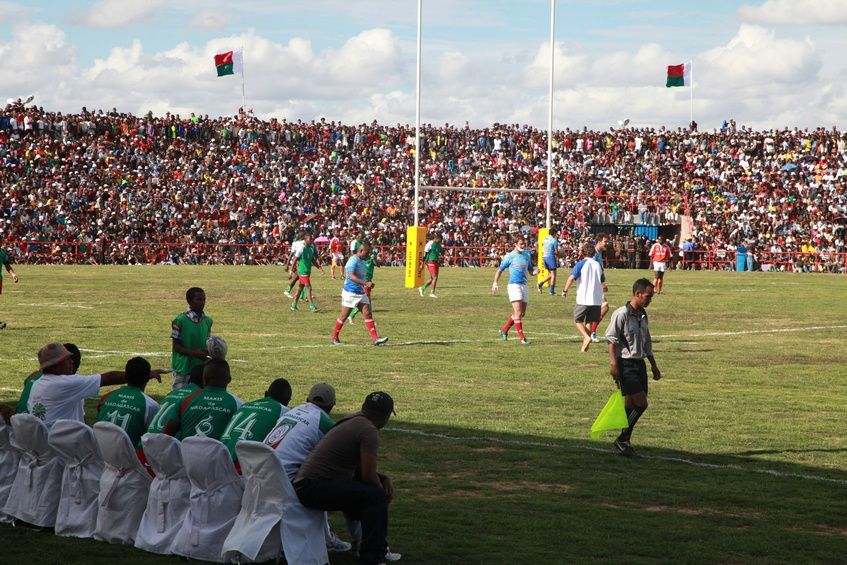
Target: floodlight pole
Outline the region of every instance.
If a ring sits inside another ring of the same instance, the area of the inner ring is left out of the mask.
[[[417,5],[417,34],[416,57],[416,92],[415,156],[414,203],[414,225],[416,228],[419,224],[419,201],[420,179],[420,138],[421,86],[421,56],[422,34],[422,0],[418,0]]]
[[[553,106],[554,82],[555,31],[556,0],[551,0],[550,33],[549,43],[550,47],[549,82],[548,130],[547,135],[547,174],[546,197],[546,228],[551,229],[551,207],[552,185],[552,146],[553,124]]]

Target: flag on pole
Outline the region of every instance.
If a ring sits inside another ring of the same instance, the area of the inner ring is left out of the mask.
[[[676,87],[691,86],[691,62],[677,65],[669,65],[667,68],[667,76],[666,87]]]
[[[219,77],[238,73],[243,75],[243,52],[241,49],[230,51],[214,55],[214,61],[217,71],[217,76]]]
[[[590,435],[591,439],[598,439],[603,431],[616,430],[627,428],[629,424],[627,418],[624,400],[620,390],[615,390],[596,419],[591,428]]]

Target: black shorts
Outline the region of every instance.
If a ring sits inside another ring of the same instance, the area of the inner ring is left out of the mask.
[[[601,306],[597,305],[596,306],[590,305],[582,305],[576,304],[574,311],[574,321],[578,323],[583,323],[587,324],[592,323],[599,323],[601,316]]]
[[[619,380],[621,392],[624,396],[641,392],[648,393],[648,379],[645,359],[628,359],[618,358],[617,363],[619,370]]]

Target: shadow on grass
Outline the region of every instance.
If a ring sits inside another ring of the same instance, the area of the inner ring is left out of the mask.
[[[818,468],[789,462],[755,461],[744,457],[641,447],[642,459],[630,460],[614,454],[610,437],[601,442],[491,432],[472,428],[407,424],[400,420],[391,422],[381,435],[380,469],[393,478],[397,496],[391,507],[389,542],[393,550],[403,553],[403,563],[556,563],[593,560],[772,563],[777,562],[837,562],[843,559],[847,535],[847,470]],[[0,545],[5,563],[49,564],[180,563],[179,558],[154,556],[129,548],[0,526]],[[331,562],[343,565],[356,563],[351,556],[333,553]],[[345,538],[340,518],[333,516],[333,526]],[[745,452],[739,455],[780,452],[776,450]]]

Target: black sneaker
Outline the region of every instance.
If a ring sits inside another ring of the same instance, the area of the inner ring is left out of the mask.
[[[632,446],[630,442],[618,439],[619,440],[615,440],[614,445],[617,449],[620,455],[630,458],[639,458],[640,456]]]

